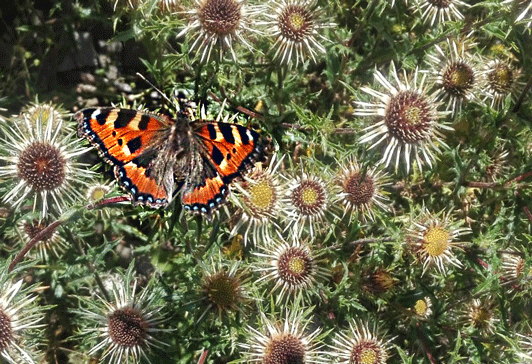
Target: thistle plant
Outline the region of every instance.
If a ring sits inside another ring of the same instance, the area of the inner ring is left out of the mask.
[[[531,5],[529,0],[410,0],[357,2],[313,0],[126,0],[25,2],[11,18],[4,12],[0,66],[0,298],[0,361],[10,363],[259,363],[266,364],[323,363],[529,363],[532,359],[532,326],[529,321],[532,290],[532,131]]]

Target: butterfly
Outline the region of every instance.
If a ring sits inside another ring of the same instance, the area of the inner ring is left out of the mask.
[[[226,201],[229,191],[229,183],[253,167],[256,162],[265,161],[269,146],[269,140],[253,130],[237,124],[216,121],[194,120],[185,112],[179,112],[175,119],[162,114],[122,108],[85,108],[75,114],[78,124],[78,135],[87,139],[97,149],[104,160],[114,166],[114,174],[119,183],[130,193],[133,203],[147,205],[153,207],[163,207],[169,204],[175,195],[179,194],[185,210],[209,216],[222,204]]]

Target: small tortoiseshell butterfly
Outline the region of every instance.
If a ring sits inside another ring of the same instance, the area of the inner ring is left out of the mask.
[[[226,200],[229,190],[228,184],[254,165],[255,161],[264,161],[268,147],[267,140],[260,137],[259,133],[241,125],[223,122],[199,120],[194,121],[184,112],[179,113],[175,120],[164,115],[121,108],[87,108],[76,113],[79,135],[88,139],[98,150],[106,162],[114,166],[115,176],[123,187],[130,193],[134,204],[143,204],[155,207],[166,206],[176,193],[180,193],[183,206],[188,211],[209,215]]]

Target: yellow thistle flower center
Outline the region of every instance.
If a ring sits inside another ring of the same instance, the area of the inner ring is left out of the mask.
[[[424,299],[420,299],[418,300],[417,300],[414,306],[414,308],[416,315],[421,316],[425,316],[426,312],[427,314],[428,306],[425,300]]]
[[[43,108],[42,110],[41,108],[41,115],[42,120],[48,120],[51,115],[50,110],[51,112],[51,110],[47,108]]]
[[[423,110],[417,106],[415,105],[406,105],[404,110],[405,120],[407,122],[412,125],[417,125],[421,122],[423,114]]]
[[[494,75],[495,76],[494,78],[497,83],[501,85],[508,86],[510,85],[512,78],[512,74],[511,69],[510,71],[508,67],[501,67],[496,70],[496,71]]]
[[[506,47],[502,44],[504,43],[500,43],[495,45],[490,48],[490,51],[494,53],[494,54],[503,55],[508,51]]]
[[[267,180],[263,180],[251,186],[248,191],[250,196],[250,203],[253,204],[256,209],[266,210],[269,209],[274,201],[274,192],[271,187]]]
[[[290,27],[295,31],[299,31],[305,24],[305,19],[302,15],[301,13],[297,12],[292,12],[289,17]]]
[[[302,190],[301,195],[301,200],[307,205],[313,205],[317,203],[318,202],[318,198],[319,196],[318,191],[310,186],[308,186]]]
[[[291,4],[284,7],[277,20],[279,29],[284,39],[294,42],[301,42],[308,38],[312,31],[314,24],[312,12],[308,9],[300,5]]]
[[[441,76],[441,85],[443,89],[451,98],[462,99],[467,97],[467,93],[472,89],[475,83],[475,74],[471,66],[464,61],[454,61],[446,66]]]
[[[463,68],[459,68],[453,71],[451,75],[451,83],[456,87],[467,87],[470,85],[471,81],[471,75],[468,69]]]
[[[309,252],[305,249],[300,247],[290,247],[280,254],[277,263],[277,270],[280,280],[295,287],[301,287],[311,282],[313,270],[313,259]]]
[[[316,179],[305,179],[300,181],[298,185],[293,188],[291,195],[291,201],[299,214],[306,216],[318,216],[326,210],[327,206],[327,192],[322,182]]]
[[[351,353],[350,364],[378,364],[382,362],[383,356],[382,349],[378,342],[372,340],[366,339],[366,340],[358,343],[352,348]]]
[[[289,268],[292,273],[292,274],[296,274],[298,275],[303,274],[306,270],[306,261],[301,257],[295,256],[290,259],[289,264]]]
[[[360,362],[366,364],[370,364],[377,363],[377,354],[373,348],[364,348],[360,356],[361,360]]]
[[[424,237],[424,249],[428,255],[435,257],[440,256],[445,252],[449,245],[449,239],[450,235],[448,231],[440,227],[431,227],[425,232]]]
[[[95,202],[100,200],[104,198],[108,192],[109,192],[107,188],[99,187],[101,186],[97,186],[90,190],[89,199],[91,202]]]
[[[491,319],[491,314],[489,310],[485,308],[481,307],[472,310],[471,316],[472,320],[477,327],[480,326],[484,325],[484,323],[489,322]]]
[[[38,123],[42,123],[45,125],[49,122],[53,123],[52,129],[55,130],[60,122],[62,122],[61,114],[57,111],[50,105],[38,105],[32,107],[24,114],[27,118],[27,119],[33,127]]]
[[[31,108],[28,112],[28,117],[29,115],[30,120],[34,121],[39,120],[48,121],[54,110],[48,106],[44,105],[42,105],[44,106]]]
[[[488,74],[488,84],[490,88],[499,93],[506,94],[512,91],[512,85],[514,81],[514,73],[512,69],[506,64],[498,63]]]

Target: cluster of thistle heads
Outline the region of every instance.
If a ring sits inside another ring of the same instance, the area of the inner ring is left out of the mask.
[[[365,20],[399,5],[416,19],[414,25],[437,33],[412,68],[412,61],[396,59],[370,67],[375,81],[338,82],[350,105],[333,127],[324,123],[337,114],[322,117],[329,139],[323,149],[309,147],[315,124],[305,111],[298,113],[302,124],[282,125],[287,130],[268,163],[259,163],[241,181],[234,182],[228,203],[217,214],[218,222],[207,239],[202,224],[190,216],[174,216],[175,211],[154,212],[138,207],[111,208],[100,211],[83,211],[86,205],[121,193],[107,177],[93,171],[96,162],[86,144],[77,138],[70,116],[60,107],[46,103],[32,103],[15,116],[1,119],[0,178],[2,233],[7,252],[15,252],[37,236],[39,242],[11,274],[3,267],[0,278],[0,356],[9,363],[37,363],[42,359],[44,312],[53,308],[39,303],[38,295],[49,288],[23,282],[22,276],[39,264],[50,269],[74,249],[87,250],[81,243],[125,245],[114,235],[123,230],[148,242],[168,240],[179,247],[192,240],[194,251],[175,249],[175,258],[144,283],[136,276],[133,262],[124,273],[107,273],[76,295],[78,305],[70,311],[80,329],[76,350],[85,363],[92,357],[111,363],[158,362],[167,355],[185,362],[224,362],[225,358],[258,363],[365,363],[406,362],[413,357],[432,362],[449,360],[449,332],[461,327],[460,337],[473,347],[498,334],[493,351],[526,362],[532,349],[532,339],[519,316],[497,301],[509,296],[527,305],[528,255],[515,244],[505,244],[502,252],[490,245],[505,236],[517,236],[532,220],[525,202],[514,209],[522,209],[527,217],[490,230],[499,221],[488,213],[472,212],[484,203],[494,205],[497,212],[510,210],[494,197],[478,191],[483,188],[506,189],[518,185],[513,198],[526,187],[519,184],[528,174],[508,178],[518,150],[512,141],[487,131],[476,144],[498,146],[481,152],[490,157],[481,172],[460,159],[478,157],[465,144],[471,119],[483,114],[510,125],[509,114],[529,105],[523,80],[525,63],[513,48],[474,35],[483,22],[482,18],[467,31],[456,31],[467,19],[488,14],[492,2],[477,2],[420,0],[407,3],[376,4]],[[118,2],[113,5],[117,12],[178,18],[182,29],[177,34],[189,65],[260,63],[281,68],[278,77],[303,73],[309,65],[321,62],[344,34],[339,28],[348,23],[334,18],[334,5],[302,0],[280,0],[259,4],[237,0],[197,0],[187,6],[171,0]],[[511,30],[529,37],[532,9],[530,2],[507,0],[496,4],[512,17]],[[490,272],[492,281],[500,282],[501,290],[463,294],[474,289]],[[118,231],[113,220],[136,226]],[[343,42],[352,47],[357,34],[354,30]],[[457,348],[455,357],[473,352],[471,348]],[[150,221],[150,234],[144,235],[144,221]],[[530,133],[518,131],[524,140],[532,140]],[[64,225],[45,230],[55,221],[62,221]],[[223,249],[212,241],[231,242]],[[448,331],[425,332],[448,326]],[[197,342],[209,343],[203,351]],[[256,45],[267,42],[267,50]]]

